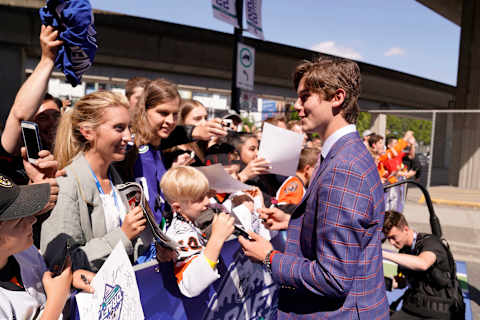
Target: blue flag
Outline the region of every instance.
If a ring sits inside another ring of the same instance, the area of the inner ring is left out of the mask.
[[[74,87],[81,82],[81,77],[85,72],[93,63],[97,48],[96,33],[92,9],[89,0],[47,0],[46,6],[40,9],[40,16],[42,23],[47,26],[51,25],[60,32],[59,37],[65,43],[60,47],[55,60],[55,67],[63,71],[68,82]]]

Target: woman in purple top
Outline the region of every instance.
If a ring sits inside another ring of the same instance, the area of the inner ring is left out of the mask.
[[[142,184],[146,197],[158,223],[162,222],[162,213],[165,202],[159,186],[159,182],[166,170],[161,151],[171,146],[189,142],[188,138],[207,140],[213,136],[226,136],[226,131],[222,128],[220,120],[207,121],[204,125],[186,128],[188,132],[174,141],[166,141],[177,126],[180,109],[181,99],[175,84],[163,79],[155,79],[148,84],[138,102],[133,118],[133,131],[135,135],[135,143],[138,148],[138,154],[134,166],[134,176],[136,181]],[[189,164],[191,160],[190,155],[186,153],[181,155],[173,162],[172,166]]]

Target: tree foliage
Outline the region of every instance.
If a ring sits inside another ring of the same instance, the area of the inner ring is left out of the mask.
[[[404,133],[408,130],[412,130],[417,141],[418,142],[422,142],[427,145],[430,144],[431,136],[432,122],[428,120],[415,119],[395,116],[396,115],[387,115],[387,127],[389,134],[394,135],[398,137],[402,137]]]
[[[360,134],[362,134],[364,130],[366,130],[370,128],[371,126],[371,114],[367,112],[360,112],[359,115],[357,122],[357,129]]]
[[[387,115],[387,130],[386,134],[395,136],[399,138],[402,137],[407,130],[412,130],[417,141],[418,142],[423,142],[424,145],[430,145],[432,122],[429,120],[424,120],[401,117],[393,115]],[[357,121],[357,129],[361,135],[365,129],[369,129],[371,125],[372,114],[365,112],[360,112],[359,117]]]
[[[251,128],[252,130],[252,128],[255,124],[254,120],[252,118],[248,117],[244,116],[246,117],[241,117],[242,123],[244,125],[248,126],[250,130]]]

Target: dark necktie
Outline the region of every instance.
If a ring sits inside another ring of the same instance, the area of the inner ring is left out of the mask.
[[[313,177],[316,176],[318,169],[319,171],[320,166],[324,159],[322,154],[320,152],[320,154],[316,163],[315,168],[313,174],[312,178]]]

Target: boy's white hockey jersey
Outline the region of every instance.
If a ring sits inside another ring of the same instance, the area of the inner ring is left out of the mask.
[[[220,277],[216,268],[212,268],[203,254],[203,251],[206,245],[206,239],[201,235],[201,231],[190,222],[183,218],[180,214],[174,213],[172,221],[167,230],[166,235],[179,243],[178,256],[174,271],[180,291],[184,295],[188,297],[193,297],[197,296],[212,283]]]

